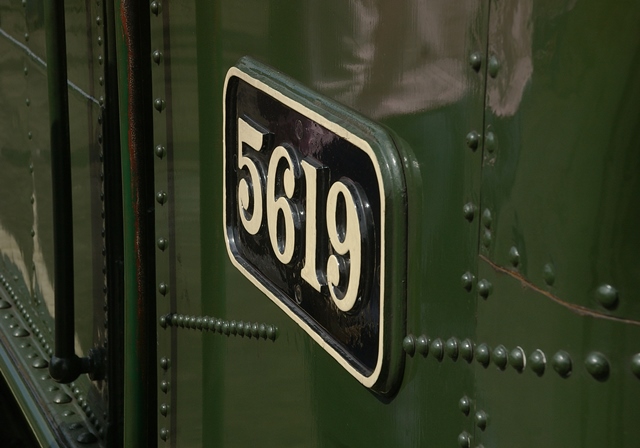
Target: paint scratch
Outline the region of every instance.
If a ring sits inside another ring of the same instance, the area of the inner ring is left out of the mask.
[[[482,255],[479,255],[480,259],[490,265],[494,270],[507,275],[519,281],[523,287],[531,290],[543,295],[558,304],[568,309],[574,313],[583,316],[588,316],[623,323],[635,325],[640,325],[640,321],[612,316],[601,313],[579,305],[573,304],[561,299],[553,294],[537,286],[523,276],[518,272],[507,269],[494,263],[486,257]]]

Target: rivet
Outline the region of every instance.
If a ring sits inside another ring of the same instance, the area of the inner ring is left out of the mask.
[[[531,353],[529,357],[529,361],[531,368],[538,376],[542,376],[544,373],[546,365],[546,358],[543,352],[538,349]]]
[[[96,24],[97,26],[101,26],[102,22],[102,20],[100,16],[97,16],[96,19]]]
[[[20,327],[15,330],[14,329],[13,336],[16,337],[24,337],[29,336],[30,333],[25,329]]]
[[[24,66],[23,71],[24,75],[27,76],[29,71],[27,66]]]
[[[452,337],[453,338],[448,339],[445,344],[445,351],[447,355],[448,356],[455,361],[458,357],[458,341],[456,338]]]
[[[196,320],[196,329],[201,330],[202,330],[203,326],[204,320],[202,317],[198,317]]]
[[[487,367],[489,364],[491,357],[490,351],[490,347],[483,343],[479,345],[476,349],[476,358],[479,363],[485,367]]]
[[[166,202],[167,198],[167,194],[163,191],[159,191],[156,195],[156,199],[158,203],[162,205]]]
[[[516,347],[509,353],[508,360],[510,365],[518,372],[522,372],[526,366],[526,359],[525,354],[522,348]]]
[[[177,314],[173,314],[171,317],[171,325],[174,326],[178,326],[179,322],[179,320],[180,316]]]
[[[480,136],[477,131],[472,131],[467,134],[466,139],[466,143],[468,147],[475,151],[478,147]]]
[[[163,251],[166,249],[167,245],[167,241],[165,238],[161,237],[159,239],[158,237],[157,244],[158,248]]]
[[[474,345],[472,341],[468,339],[466,339],[461,342],[460,347],[460,355],[465,361],[470,362],[473,360],[474,352]]]
[[[630,361],[631,369],[632,373],[638,378],[640,379],[640,353],[637,353],[631,357],[631,363]]]
[[[163,393],[167,393],[168,392],[170,388],[170,384],[169,381],[163,380],[160,384],[160,388]]]
[[[604,381],[608,379],[610,370],[610,366],[608,361],[606,357],[601,353],[597,352],[593,352],[588,354],[585,360],[585,365],[587,370],[596,380],[600,381]]]
[[[160,50],[154,50],[152,54],[152,59],[156,64],[160,64],[162,62],[163,56],[162,52],[158,51]]]
[[[29,39],[29,35],[28,33],[24,33],[24,37],[25,41],[27,41],[28,43]]]
[[[37,358],[31,363],[32,367],[37,369],[41,369],[45,368],[49,366],[48,362],[45,359],[41,358]]]
[[[242,337],[244,336],[244,323],[241,321],[237,323],[237,334]],[[214,329],[211,327],[211,323],[210,325],[210,329]]]
[[[67,426],[67,428],[72,431],[85,427],[84,426],[82,423],[78,422],[74,422]]]
[[[103,41],[102,36],[98,36],[97,41],[98,45],[101,46]]]
[[[152,13],[157,16],[162,10],[161,2],[156,0],[152,2],[150,6],[151,10]]]
[[[501,370],[504,370],[507,364],[507,360],[508,356],[506,348],[502,345],[498,345],[493,351],[492,357],[495,365]]]
[[[458,435],[458,443],[461,448],[470,448],[471,438],[470,434],[465,431]]]
[[[251,327],[251,331],[254,338],[258,338],[259,336],[259,328],[257,323],[253,323],[253,324]]]
[[[162,357],[160,361],[160,366],[163,370],[167,370],[170,366],[170,359],[166,357]]]
[[[30,105],[30,99],[28,98],[26,98],[25,101],[26,106],[29,107]]]
[[[550,286],[554,285],[555,279],[555,268],[553,263],[548,263],[544,265],[543,270],[543,278],[546,284]]]
[[[464,289],[469,292],[470,292],[473,286],[473,282],[475,278],[473,274],[467,271],[462,275],[461,280],[461,284]]]
[[[463,215],[467,221],[472,222],[474,218],[477,207],[472,203],[470,202],[463,205]]]
[[[167,284],[163,282],[161,283],[160,283],[158,287],[158,291],[163,295],[166,295],[168,288]]]
[[[103,56],[101,55],[99,55],[97,59],[99,64],[99,65],[103,65]]]
[[[103,76],[99,76],[98,81],[99,81],[99,85],[102,86],[104,85],[104,80]]]
[[[416,340],[415,344],[416,350],[418,353],[425,357],[428,355],[429,351],[429,346],[430,342],[428,338],[424,335],[420,335]]]
[[[471,402],[469,398],[467,396],[463,396],[459,401],[459,408],[462,413],[467,416],[469,415],[471,406]]]
[[[165,428],[161,428],[160,431],[160,438],[164,441],[166,441],[169,437],[169,429]]]
[[[411,334],[408,335],[403,338],[402,343],[402,348],[405,352],[407,355],[412,356],[416,351],[416,338]]]
[[[35,200],[35,197],[32,195],[30,198],[30,203],[33,204],[34,204]]]
[[[520,261],[520,255],[518,249],[514,246],[512,246],[509,251],[509,260],[513,267],[517,267],[519,265]]]
[[[162,145],[157,145],[155,149],[155,153],[158,158],[163,159],[163,158],[166,154],[166,148]]]
[[[33,136],[32,132],[30,131],[28,131],[27,136],[29,140],[31,140]],[[31,171],[29,172],[33,172],[33,167],[31,164],[30,169]]]
[[[444,350],[443,343],[441,339],[437,338],[431,342],[430,353],[440,362],[443,358]]]
[[[484,229],[482,236],[482,242],[484,246],[488,249],[491,245],[492,241],[492,235],[491,230],[487,229]]]
[[[568,353],[561,350],[554,355],[552,359],[552,364],[554,369],[561,377],[565,378],[571,375],[572,371],[572,362],[570,357]]]
[[[473,70],[477,72],[480,70],[482,63],[482,56],[480,52],[475,52],[471,54],[469,59],[469,63]]]
[[[63,392],[57,392],[53,397],[53,402],[57,404],[64,404],[68,403],[72,401],[72,399],[70,396]]]
[[[494,79],[497,75],[500,67],[500,63],[495,55],[491,55],[489,58],[488,63],[488,67],[489,75]]]
[[[7,309],[11,307],[11,304],[8,302],[2,299],[0,299],[0,309]]]
[[[491,293],[492,291],[492,285],[489,281],[485,279],[481,279],[478,283],[478,294],[486,300]]]
[[[266,325],[262,323],[258,326],[258,333],[261,338],[266,339]],[[227,327],[226,331],[224,325],[223,328],[223,334],[224,332],[227,336],[229,333],[228,328],[228,324],[225,324]]]
[[[489,153],[493,153],[495,150],[495,136],[493,132],[486,132],[484,139],[485,143],[485,147]]]
[[[164,403],[160,406],[160,414],[166,417],[169,412],[170,407],[168,404]]]
[[[270,325],[267,328],[267,338],[270,340],[275,341],[275,340],[277,336],[277,327]],[[231,331],[235,334],[235,330]]]
[[[164,100],[160,98],[156,98],[154,101],[154,108],[158,111],[160,112],[165,109],[165,102]]]
[[[603,284],[597,288],[595,296],[599,303],[604,307],[610,310],[615,309],[618,305],[618,292],[615,288],[608,284]]]
[[[486,429],[488,421],[488,416],[485,411],[481,410],[480,410],[475,413],[474,419],[475,418],[476,426],[479,428],[483,431]]]
[[[482,213],[481,221],[483,225],[486,229],[490,229],[492,224],[492,214],[490,210],[491,209],[485,208]]]
[[[159,323],[162,328],[166,328],[167,324],[167,317],[164,315],[159,318]]]

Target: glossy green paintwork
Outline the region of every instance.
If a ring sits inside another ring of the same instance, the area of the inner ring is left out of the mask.
[[[639,15],[630,8],[598,6],[593,2],[570,2],[562,5],[538,4],[412,2],[401,5],[389,2],[224,2],[165,5],[155,20],[169,21],[170,29],[154,35],[172,65],[154,79],[154,92],[167,92],[167,73],[171,73],[173,131],[173,167],[175,227],[170,229],[168,216],[157,216],[159,234],[175,231],[177,272],[199,256],[200,268],[177,276],[175,312],[274,323],[280,330],[275,343],[182,330],[159,330],[160,349],[169,351],[172,336],[177,345],[177,400],[174,420],[158,415],[159,425],[170,427],[177,446],[445,446],[458,444],[461,434],[469,434],[472,445],[563,446],[634,446],[632,419],[640,414],[636,403],[622,399],[640,386],[628,367],[631,355],[638,351],[636,325],[577,315],[554,298],[607,314],[634,320],[637,239],[630,197],[635,197],[637,158],[632,150],[638,121],[630,106],[637,102],[636,34],[631,23]],[[506,348],[506,355],[519,346],[527,357],[537,348],[547,355],[546,372],[539,379],[528,364],[520,374],[507,361],[505,371],[460,359],[408,356],[402,385],[396,397],[383,401],[360,385],[226,261],[221,230],[221,97],[224,72],[246,54],[389,127],[412,151],[416,161],[410,179],[407,332],[446,342],[452,337]],[[597,381],[585,370],[584,359],[593,351],[603,352],[612,367],[607,381]],[[593,293],[599,284],[610,284],[619,291],[619,307],[611,312],[596,304]],[[566,350],[573,360],[573,373],[565,380],[553,370],[551,359],[558,350]],[[199,211],[179,192],[188,190],[195,176],[199,176]],[[168,166],[166,160],[156,160],[157,189],[165,189]],[[166,142],[170,122],[156,119],[156,137]],[[470,417],[460,412],[457,404],[464,395],[471,399]],[[509,248],[517,246],[521,260],[517,270],[510,264]],[[171,258],[158,260],[159,273],[170,276]],[[474,130],[479,138],[476,151],[467,145],[467,135]],[[553,271],[553,287],[544,283],[544,266]],[[486,207],[492,214],[488,229],[480,217]],[[482,431],[473,420],[477,411],[487,423]],[[470,273],[470,293],[460,283],[464,273]],[[487,130],[494,132],[492,152],[485,143]],[[192,356],[201,340],[202,362]],[[481,297],[478,280],[490,281]],[[190,168],[193,159],[201,161],[197,173]],[[192,295],[201,280],[201,298]],[[201,383],[201,397],[192,398]]]
[[[82,431],[67,429],[70,424],[89,420],[86,414],[90,412],[102,424],[104,383],[91,383],[86,376],[69,386],[57,386],[46,374],[46,368],[37,369],[32,365],[35,359],[48,359],[53,348],[54,313],[51,172],[46,68],[45,19],[43,2],[3,1],[0,5],[0,95],[3,112],[0,121],[0,236],[1,272],[11,283],[15,297],[6,297],[14,306],[3,312],[4,334],[7,338],[2,351],[2,372],[40,443],[46,446],[54,444],[54,438],[73,441]],[[104,280],[101,237],[99,143],[100,127],[98,123],[100,88],[98,81],[99,66],[97,62],[99,26],[92,21],[101,9],[94,2],[66,1],[66,8],[70,117],[75,276],[76,352],[81,356],[94,346],[104,344]],[[10,325],[23,326],[31,333],[23,339],[14,339]],[[56,404],[53,398],[59,392],[75,398],[67,404]],[[73,416],[62,413],[74,410]],[[98,435],[97,426],[90,429]]]
[[[156,278],[169,288],[157,294],[157,319],[172,312],[272,324],[279,328],[275,342],[157,325],[157,382],[170,381],[166,394],[158,387],[158,411],[150,416],[141,400],[140,356],[136,351],[137,320],[130,166],[124,156],[126,281],[125,446],[143,446],[145,421],[157,421],[159,446],[307,446],[462,446],[468,434],[471,446],[634,447],[638,439],[640,379],[631,372],[631,358],[640,351],[638,206],[640,67],[639,9],[633,1],[608,4],[591,0],[552,2],[347,1],[167,0],[149,11],[151,50],[163,53],[157,61],[149,53],[151,97],[165,101],[163,111],[153,110],[153,146],[163,145],[167,152],[154,160],[156,191],[167,193],[167,203],[156,205],[155,236],[168,240],[165,249],[156,249]],[[408,354],[401,386],[394,398],[380,398],[359,383],[229,263],[222,232],[222,91],[225,72],[243,56],[253,57],[318,92],[387,127],[407,153],[408,221],[407,334],[431,338],[430,355]],[[45,77],[42,64],[0,35],[0,246],[6,271],[15,272],[40,302],[29,306],[46,312],[53,296],[43,274],[52,272],[50,177]],[[78,316],[91,316],[104,302],[95,295],[103,280],[99,271],[100,227],[93,209],[99,175],[90,157],[97,151],[97,105],[71,91],[75,246]],[[98,26],[82,1],[68,4],[69,76],[78,88],[99,100],[96,36],[86,29]],[[34,2],[27,0],[26,10],[17,0],[0,4],[0,28],[21,43],[43,59],[45,45]],[[1,366],[35,430],[42,442],[52,437],[3,351]],[[122,149],[128,148],[127,50],[122,39],[118,43]],[[489,347],[489,365],[449,357],[446,346],[452,337],[473,341],[476,356],[482,343]],[[101,336],[101,320],[77,319],[79,352],[88,349]],[[585,359],[600,352],[610,364],[610,375],[597,380],[587,371]],[[553,369],[554,354],[564,351],[572,361],[571,373],[565,379]],[[617,290],[617,303],[604,306],[596,291],[605,284]],[[533,372],[535,350],[545,354],[544,374]],[[520,353],[527,359],[520,374],[512,355]],[[443,343],[443,358],[437,360],[434,340]],[[496,363],[503,346],[506,364]],[[469,415],[459,409],[466,396]]]
[[[499,2],[492,4],[488,52],[495,55],[500,67],[487,83],[486,130],[494,133],[495,144],[491,153],[485,145],[483,161],[482,206],[492,213],[490,245],[481,245],[480,276],[493,283],[493,294],[478,304],[477,337],[490,345],[521,346],[528,355],[536,348],[546,353],[547,369],[541,379],[530,371],[519,374],[509,367],[505,373],[476,366],[476,407],[484,409],[493,417],[486,431],[476,431],[478,441],[486,446],[510,445],[531,446],[634,446],[637,442],[638,397],[640,384],[630,371],[630,357],[639,350],[638,253],[640,242],[637,231],[639,212],[635,199],[640,191],[638,142],[639,116],[635,110],[640,94],[640,37],[637,32],[638,5],[629,2],[611,7],[591,0],[547,5],[531,2],[520,7]],[[592,352],[601,352],[612,366],[608,379],[599,382],[585,369],[585,360]],[[569,353],[574,366],[570,377],[563,379],[551,367],[552,356],[561,349]],[[610,310],[597,301],[596,289],[605,283],[618,290],[618,306]],[[514,268],[509,252],[515,246],[520,254],[519,264]],[[626,321],[608,320],[609,315]]]
[[[194,222],[175,223],[177,245],[192,241],[201,248],[202,313],[229,319],[265,321],[279,326],[280,335],[274,343],[174,329],[179,348],[199,338],[203,341],[202,390],[202,407],[190,397],[192,380],[183,371],[193,374],[194,359],[178,350],[177,406],[171,403],[177,424],[172,430],[178,447],[217,443],[228,446],[301,446],[414,445],[430,441],[436,445],[455,443],[460,430],[452,421],[463,422],[456,405],[463,392],[473,390],[472,374],[449,361],[409,360],[402,389],[396,398],[385,403],[360,385],[227,262],[221,231],[221,148],[221,88],[226,70],[242,56],[249,55],[389,126],[414,151],[419,169],[411,183],[423,185],[422,196],[414,191],[410,206],[412,222],[423,221],[428,232],[410,232],[408,330],[418,334],[473,337],[474,301],[458,284],[463,272],[475,269],[476,232],[462,216],[462,206],[469,201],[479,202],[480,154],[467,149],[464,136],[472,129],[482,129],[484,73],[476,73],[467,63],[468,54],[487,47],[480,37],[488,12],[477,4],[458,8],[440,6],[431,22],[413,22],[412,34],[427,41],[430,25],[442,20],[457,27],[448,48],[441,48],[442,42],[434,42],[432,59],[425,59],[411,50],[397,56],[403,68],[384,63],[381,54],[367,62],[381,88],[365,85],[349,85],[348,61],[356,50],[340,43],[354,33],[360,40],[375,39],[361,16],[341,3],[271,5],[260,2],[249,6],[222,2],[216,5],[197,4],[196,12],[183,5],[169,5],[173,99],[186,97],[195,84],[181,73],[197,74],[199,117],[190,118],[195,109],[166,105],[188,130],[173,126],[190,138],[171,142],[177,157],[200,156],[200,241],[195,240]],[[372,45],[406,46],[412,35],[398,36],[395,31],[402,21],[394,22],[381,21],[382,28]],[[188,314],[198,307],[190,292],[188,302],[178,276],[176,312]],[[186,163],[174,159],[175,190],[187,185]],[[389,82],[414,65],[418,74],[404,87]],[[174,42],[184,36],[197,37],[197,60],[188,57],[189,47]],[[453,86],[444,94],[439,87],[428,88],[439,76],[439,70],[444,70]],[[166,160],[156,160],[158,191],[167,188],[162,175]],[[160,330],[160,351],[169,350],[166,330]],[[421,96],[408,106],[393,103],[416,95]],[[330,90],[340,87],[326,81],[344,79],[344,92]],[[449,181],[451,169],[458,178],[468,178],[468,184]],[[169,219],[157,216],[160,237]],[[164,254],[158,256],[160,273],[170,261],[160,261]],[[169,417],[158,416],[159,425],[170,424]],[[194,19],[197,26],[195,36],[188,31]],[[385,99],[393,105],[386,109],[378,106]],[[154,97],[167,90],[159,84]],[[441,65],[432,72],[429,61]],[[201,137],[197,147],[192,140],[196,134]],[[421,81],[420,70],[429,78]],[[176,195],[176,209],[182,205]]]

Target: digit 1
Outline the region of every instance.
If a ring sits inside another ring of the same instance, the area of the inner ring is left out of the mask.
[[[301,164],[305,177],[306,200],[305,211],[305,255],[304,262],[301,272],[301,277],[319,293],[322,287],[326,282],[322,273],[317,268],[317,260],[324,251],[324,245],[319,251],[317,245],[318,239],[318,235],[324,235],[324,220],[318,222],[317,217],[317,212],[318,208],[323,209],[326,195],[322,193],[326,190],[326,186],[328,182],[328,169],[312,159],[304,159]],[[319,204],[319,198],[322,203]]]

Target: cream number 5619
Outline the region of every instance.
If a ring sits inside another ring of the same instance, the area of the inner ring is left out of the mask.
[[[328,175],[318,175],[327,169],[311,157],[301,158],[293,148],[279,145],[272,150],[266,168],[261,158],[256,156],[259,152],[267,150],[267,135],[243,118],[238,118],[237,168],[243,172],[238,181],[238,205],[240,218],[244,230],[251,235],[256,235],[262,227],[266,217],[266,228],[273,253],[280,263],[287,265],[299,260],[300,255],[296,249],[304,242],[304,254],[300,277],[320,293],[325,285],[337,308],[344,312],[352,310],[362,298],[362,287],[363,263],[367,255],[371,241],[369,231],[372,227],[372,219],[366,195],[360,185],[345,176],[332,182]],[[300,182],[304,185],[304,194],[298,194]]]

